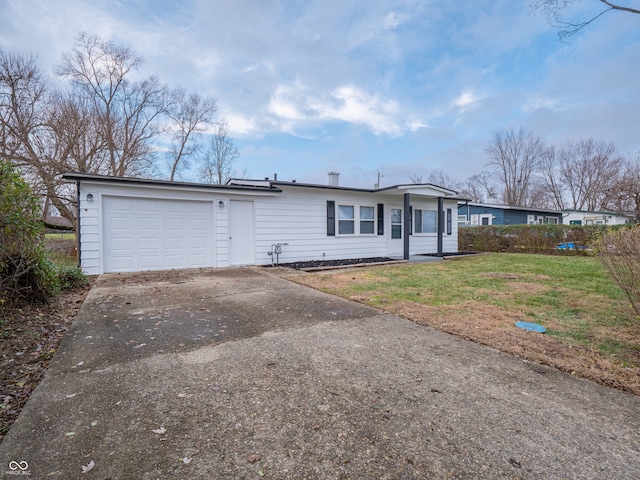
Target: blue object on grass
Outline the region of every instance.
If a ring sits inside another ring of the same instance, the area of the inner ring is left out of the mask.
[[[527,330],[533,331],[541,333],[545,333],[546,332],[546,328],[538,324],[529,322],[517,321],[519,322],[515,322],[515,326],[522,329]]]
[[[576,246],[574,242],[566,242],[568,243],[564,243],[558,244],[557,248],[563,250],[575,250]],[[585,246],[584,246],[578,246],[577,249],[580,250],[585,250],[589,248]]]

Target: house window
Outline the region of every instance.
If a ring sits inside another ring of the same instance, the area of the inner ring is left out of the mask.
[[[351,205],[338,205],[338,234],[344,235],[355,234],[355,217],[354,215],[355,207]]]
[[[546,223],[549,224],[558,224],[558,218],[556,217],[546,217]]]
[[[465,215],[458,215],[458,225],[461,226],[466,226],[467,224],[467,216]]]
[[[447,235],[452,235],[452,208],[451,210],[450,208],[446,210],[446,227]]]
[[[391,208],[391,239],[398,239],[402,238],[402,209],[395,209]]]
[[[375,229],[374,206],[359,206],[360,230],[359,234],[375,234]]]
[[[437,210],[425,210],[415,209],[415,233],[437,233]]]

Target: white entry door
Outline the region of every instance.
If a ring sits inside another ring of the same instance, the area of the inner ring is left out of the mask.
[[[402,208],[390,208],[390,227],[388,235],[388,255],[404,255],[404,242],[403,237],[404,233],[403,228],[403,212]]]
[[[250,201],[238,201],[232,200],[230,203],[230,230],[229,245],[229,265],[253,265],[255,261],[254,226],[254,204]]]

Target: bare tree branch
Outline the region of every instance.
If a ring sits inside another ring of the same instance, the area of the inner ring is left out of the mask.
[[[215,130],[210,142],[208,150],[205,155],[204,164],[200,172],[202,178],[205,183],[214,184],[223,184],[234,175],[234,164],[239,155],[239,151],[229,135],[227,123],[221,122],[216,125]]]
[[[613,11],[620,11],[635,14],[640,14],[640,8],[636,8],[607,0],[598,0],[605,8],[587,20],[574,22],[564,20],[564,14],[567,8],[574,4],[578,3],[582,0],[537,0],[530,4],[531,10],[541,10],[546,14],[550,24],[554,27],[559,29],[558,34],[562,40],[575,34],[608,12]]]
[[[521,128],[517,131],[512,128],[494,132],[489,145],[485,148],[485,152],[489,158],[489,165],[493,167],[501,182],[503,189],[503,202],[507,205],[525,207],[529,206],[531,189],[535,183],[538,168],[546,147],[544,141],[541,137],[535,136],[531,130]]]
[[[188,94],[184,88],[178,87],[171,92],[171,105],[168,109],[167,115],[172,122],[171,129],[172,142],[171,155],[171,169],[170,178],[172,182],[179,168],[185,166],[183,162],[197,151],[197,145],[194,141],[197,136],[204,131],[206,127],[211,121],[217,109],[215,99],[201,96],[195,93]]]

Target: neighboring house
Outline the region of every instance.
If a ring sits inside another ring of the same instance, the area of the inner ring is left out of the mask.
[[[454,217],[459,199],[453,191],[432,185],[400,185],[379,189],[346,188],[338,185],[338,174],[331,173],[328,185],[306,184],[273,180],[231,180],[225,185],[209,185],[70,173],[63,178],[77,184],[79,203],[79,255],[81,268],[88,274],[243,265],[267,265],[277,260],[281,263],[301,261],[377,257],[383,256],[406,258],[411,254],[457,252],[457,223]]]
[[[571,225],[618,225],[632,222],[627,216],[621,214],[610,212],[592,212],[580,210],[563,210],[563,223]]]
[[[458,204],[458,222],[460,226],[499,225],[530,224],[555,224],[562,223],[562,212],[553,210],[519,207],[508,206],[491,203],[482,203],[469,202]]]

